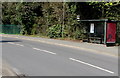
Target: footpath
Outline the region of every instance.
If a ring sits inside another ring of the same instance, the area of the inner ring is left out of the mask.
[[[17,78],[17,75],[7,63],[3,62],[2,61],[2,65],[0,62],[0,78],[4,77],[2,78],[6,77],[7,78],[12,76],[16,76],[16,78]]]
[[[46,38],[34,37],[26,36],[16,35],[12,35],[2,34],[2,37],[6,37],[15,38],[19,40],[20,39],[34,41],[40,42],[48,44],[56,45],[66,47],[78,49],[86,51],[95,53],[100,54],[108,55],[111,56],[118,57],[119,54],[120,56],[119,50],[120,52],[120,47],[116,46],[107,47],[106,45],[102,44],[89,43],[85,42],[77,42],[64,40],[50,39]]]

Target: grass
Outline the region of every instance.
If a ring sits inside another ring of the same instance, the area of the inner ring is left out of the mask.
[[[0,33],[1,34],[6,34],[4,33]]]
[[[49,38],[48,36],[38,35],[25,35],[19,34],[22,36],[35,37],[45,38],[50,39],[62,40],[71,41],[78,42],[82,42],[82,40],[79,40],[71,38]]]

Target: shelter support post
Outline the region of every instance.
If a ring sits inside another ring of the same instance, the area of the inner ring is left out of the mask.
[[[105,20],[104,27],[104,44],[106,44],[106,32],[107,26],[107,22]]]

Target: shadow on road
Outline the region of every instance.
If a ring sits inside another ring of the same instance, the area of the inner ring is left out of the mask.
[[[11,42],[23,42],[20,40],[3,40],[1,41],[0,42],[0,43],[4,43]]]

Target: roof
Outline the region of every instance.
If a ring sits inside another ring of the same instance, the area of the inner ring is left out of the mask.
[[[114,22],[120,22],[119,20],[115,20],[103,19],[92,19],[90,20],[80,20],[78,21],[85,22],[105,22],[109,21]]]

